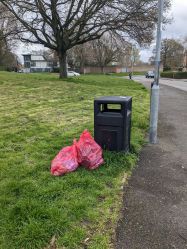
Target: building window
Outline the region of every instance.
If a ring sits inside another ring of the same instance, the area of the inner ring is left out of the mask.
[[[53,67],[53,62],[49,61],[47,63],[48,68],[49,67]]]
[[[36,67],[36,62],[32,61],[31,64],[32,67]]]
[[[24,58],[25,61],[31,61],[31,56],[29,55],[25,55]]]
[[[25,68],[30,68],[30,62],[25,62],[24,65]]]

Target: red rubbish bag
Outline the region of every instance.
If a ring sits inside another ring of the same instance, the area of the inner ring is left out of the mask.
[[[77,155],[78,163],[82,165],[91,170],[96,168],[105,162],[104,161],[102,155],[102,148],[95,142],[90,133],[86,130],[81,134],[79,141],[77,143],[76,141]]]
[[[76,170],[77,169],[79,164],[78,165],[77,156],[77,152],[75,144],[71,145],[73,146],[68,146],[63,148],[56,156],[53,160],[51,164],[51,174],[55,176],[59,176]]]

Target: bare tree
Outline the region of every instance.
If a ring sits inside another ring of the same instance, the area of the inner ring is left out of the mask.
[[[93,51],[93,57],[97,65],[101,67],[101,70],[104,74],[104,67],[108,65],[109,63],[114,62],[119,62],[119,60],[122,54],[124,55],[125,48],[127,45],[127,43],[123,40],[119,39],[111,34],[110,33],[106,33],[103,37],[97,40],[94,40],[90,42],[91,46],[91,48]]]
[[[73,68],[79,68],[81,73],[82,71],[84,74],[84,67],[87,65],[95,65],[94,53],[91,44],[91,42],[87,42],[87,43],[82,44],[74,47],[68,51],[68,65],[69,65]]]
[[[183,67],[183,61],[184,57],[183,55],[184,51],[184,47],[181,43],[180,41],[173,39],[164,39],[162,42],[162,47],[161,51],[163,66],[163,70],[166,71],[170,69],[175,69],[175,70]]]
[[[72,67],[80,68],[80,72],[84,72],[84,67],[87,66],[98,66],[100,67],[102,72],[104,73],[104,67],[105,67],[113,62],[122,65],[127,64],[127,62],[129,66],[131,59],[131,45],[130,43],[125,41],[118,36],[119,37],[117,37],[110,33],[105,33],[100,39],[91,41],[80,45],[76,46],[69,50],[68,55],[68,64]]]
[[[184,49],[183,54],[183,70],[186,71],[187,71],[187,36],[183,39],[182,43],[183,42]]]
[[[11,50],[10,46],[7,44],[6,40],[2,39],[0,41],[0,68],[4,70],[15,70],[17,69],[18,61],[17,57],[16,56]],[[0,30],[0,36],[2,36],[2,32]]]
[[[16,56],[11,50],[14,45],[15,39],[14,41],[15,35],[16,33],[17,35],[17,22],[14,16],[7,10],[5,6],[0,3],[0,67],[6,70],[13,70],[17,68],[17,58]]]
[[[1,3],[0,4],[0,40],[2,41],[10,47],[13,45],[14,45],[15,39],[19,31],[18,32],[17,20],[11,12]]]
[[[22,34],[20,38],[22,41],[37,44],[43,44],[44,46],[57,51],[60,63],[60,77],[67,77],[67,51],[77,45],[85,43],[92,40],[99,39],[102,35],[110,30],[115,32],[121,35],[125,34],[142,43],[151,41],[157,16],[157,0],[96,0],[15,0],[2,0],[2,4],[10,11],[19,22],[19,28]]]

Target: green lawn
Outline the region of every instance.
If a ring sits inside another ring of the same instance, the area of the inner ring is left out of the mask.
[[[111,75],[116,76],[128,76],[129,74],[129,72],[125,72],[123,73],[111,73]],[[145,75],[146,72],[136,72],[136,71],[131,74],[135,75]]]
[[[109,76],[83,76],[65,81],[59,80],[56,74],[21,74],[0,72],[0,249],[42,249],[48,246],[53,236],[57,239],[58,248],[71,248],[108,249],[112,247],[111,240],[117,219],[120,206],[122,192],[121,187],[125,172],[129,173],[136,162],[138,153],[144,141],[144,137],[148,122],[149,94],[143,86],[135,82]],[[50,175],[50,162],[63,146],[71,144],[74,137],[78,138],[81,132],[87,127],[93,133],[93,98],[104,95],[133,95],[132,147],[131,154],[116,153],[104,152],[105,164],[95,171],[89,171],[81,167],[75,172],[62,177],[55,177]]]

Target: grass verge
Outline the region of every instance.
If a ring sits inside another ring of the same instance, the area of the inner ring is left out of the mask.
[[[122,73],[111,73],[111,75],[116,76],[129,76],[129,72],[126,72]],[[135,72],[137,71],[133,72],[133,75],[145,75],[146,72]]]
[[[137,156],[144,142],[144,137],[148,124],[148,116],[149,94],[143,86],[135,82],[110,76],[83,76],[76,78],[70,78],[65,81],[59,80],[56,74],[21,74],[0,72],[0,198],[0,247],[4,249],[40,249],[48,246],[52,238],[56,238],[57,248],[77,249],[81,248],[98,249],[110,249],[111,245],[111,238],[118,215],[121,201],[121,184],[125,173],[130,173],[137,160]],[[93,98],[103,95],[129,95],[133,97],[132,138],[132,150],[130,154],[104,152],[105,164],[95,171],[89,171],[81,167],[75,172],[62,177],[54,177],[49,174],[50,163],[61,147],[71,144],[74,137],[78,138],[81,132],[87,127],[93,133]]]

